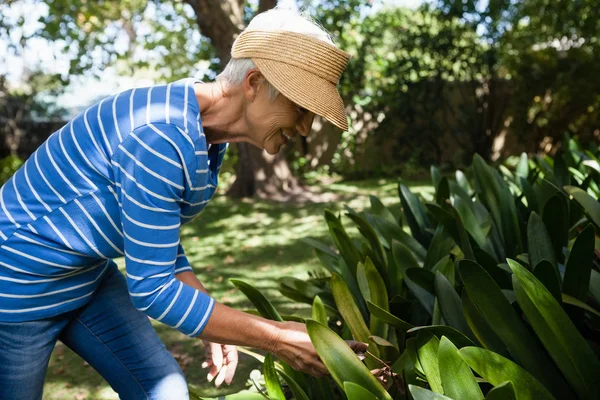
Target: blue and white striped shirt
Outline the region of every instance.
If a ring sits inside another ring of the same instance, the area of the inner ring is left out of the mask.
[[[125,255],[126,275],[130,296],[135,307],[153,318],[192,336],[198,335],[206,324],[214,306],[213,298],[176,280],[175,274],[192,269],[178,240],[180,227],[199,213],[214,194],[218,181],[217,176],[228,144],[208,146],[201,124],[199,107],[193,89],[194,79],[184,79],[170,84],[129,90],[105,99],[88,109],[52,135],[0,189],[0,322],[17,322],[50,317],[82,306],[88,301],[108,269],[116,268],[113,258]]]

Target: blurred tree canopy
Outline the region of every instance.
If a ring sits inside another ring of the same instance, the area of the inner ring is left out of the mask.
[[[555,1],[551,0],[438,0],[425,2],[417,10],[391,6],[370,10],[375,1],[353,0],[298,0],[298,4],[322,24],[353,58],[339,84],[352,116],[352,128],[343,134],[333,161],[338,172],[346,173],[365,168],[363,163],[351,163],[354,157],[373,158],[382,164],[423,166],[443,162],[458,164],[469,162],[474,152],[488,159],[504,155],[508,151],[533,151],[555,148],[565,131],[584,140],[599,140],[600,81],[595,70],[599,64],[600,0]],[[229,57],[229,50],[235,36],[256,13],[275,6],[276,0],[249,1],[241,0],[124,0],[119,2],[104,0],[11,0],[8,4],[23,1],[46,5],[49,12],[40,18],[40,30],[27,37],[10,37],[16,52],[32,37],[42,37],[60,46],[70,60],[70,68],[61,79],[78,74],[95,75],[108,66],[115,66],[122,75],[141,69],[152,71],[163,81],[204,73],[206,79],[213,79]],[[275,192],[282,187],[298,188],[283,157],[270,158],[247,146],[239,146],[238,180],[234,195],[249,195],[261,190]],[[275,163],[282,166],[283,175],[271,174],[260,184],[255,174],[274,170]],[[3,19],[0,11],[0,35],[7,36],[12,25]],[[382,157],[380,148],[391,154],[390,158]]]

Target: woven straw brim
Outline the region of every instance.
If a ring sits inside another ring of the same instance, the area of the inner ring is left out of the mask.
[[[348,124],[343,101],[337,90],[336,86],[331,82],[325,79],[296,66],[275,61],[256,57],[252,59],[254,63],[269,82],[284,96],[298,105],[314,113],[323,117],[344,131],[348,131]]]

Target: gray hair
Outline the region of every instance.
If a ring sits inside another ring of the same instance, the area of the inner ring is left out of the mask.
[[[330,35],[313,19],[307,13],[301,13],[288,9],[284,9],[274,8],[258,15],[252,19],[246,29],[253,29],[275,31],[289,31],[308,35],[332,45],[334,45]],[[223,71],[217,76],[216,80],[232,85],[241,84],[250,70],[257,67],[251,59],[247,58],[239,58],[230,60]],[[280,93],[266,80],[270,100],[274,101]]]

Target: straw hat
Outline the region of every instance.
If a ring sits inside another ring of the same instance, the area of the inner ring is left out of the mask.
[[[250,58],[269,82],[283,95],[300,106],[326,119],[343,130],[348,130],[347,119],[343,101],[337,90],[336,86],[349,60],[349,54],[332,45],[310,36],[293,32],[254,30],[246,30],[240,34],[233,44],[231,54],[233,58]]]

